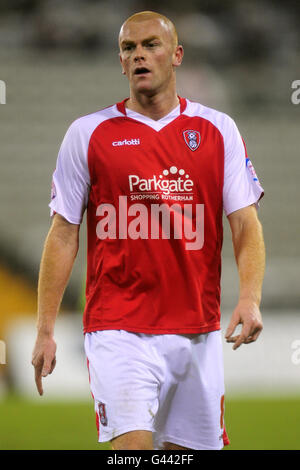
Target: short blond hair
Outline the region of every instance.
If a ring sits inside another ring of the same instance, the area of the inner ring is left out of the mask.
[[[175,26],[171,20],[165,16],[159,13],[152,11],[144,11],[133,14],[129,17],[125,21],[122,25],[120,31],[120,35],[122,30],[128,23],[133,22],[141,22],[154,19],[157,19],[161,21],[166,25],[169,30],[172,37],[173,46],[176,47],[178,44],[178,37],[177,32]]]

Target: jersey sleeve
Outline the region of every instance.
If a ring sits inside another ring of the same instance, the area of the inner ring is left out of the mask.
[[[224,137],[224,149],[225,153],[224,172],[223,201],[223,206],[226,216],[237,210],[255,203],[258,208],[258,202],[264,194],[264,190],[261,186],[252,164],[247,155],[246,147],[244,142],[234,121],[228,117],[229,120]]]
[[[60,214],[71,223],[76,224],[80,224],[85,210],[87,206],[90,186],[90,178],[87,160],[87,150],[86,139],[80,126],[79,120],[73,122],[67,131],[61,145],[58,155],[56,168],[53,174],[51,191],[50,214],[52,216],[56,213]]]

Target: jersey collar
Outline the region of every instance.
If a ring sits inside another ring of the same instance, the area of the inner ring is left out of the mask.
[[[125,102],[129,99],[129,97],[116,104],[118,111],[125,115],[125,116],[127,115],[126,110]],[[180,114],[182,114],[185,110],[187,105],[186,100],[186,99],[181,97],[178,95],[177,95],[179,99],[180,109]]]

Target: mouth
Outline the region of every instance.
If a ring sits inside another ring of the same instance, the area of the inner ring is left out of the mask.
[[[134,74],[135,75],[144,75],[150,73],[150,70],[144,67],[139,67],[135,69]]]

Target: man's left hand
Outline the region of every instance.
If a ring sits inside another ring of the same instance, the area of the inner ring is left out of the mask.
[[[255,302],[248,300],[240,300],[232,315],[229,325],[226,331],[225,336],[226,341],[230,343],[234,343],[233,350],[235,350],[242,344],[248,344],[252,342],[256,341],[263,328],[263,325],[260,311],[258,306]],[[242,324],[242,329],[240,334],[236,336],[232,336],[236,328],[240,324]]]

